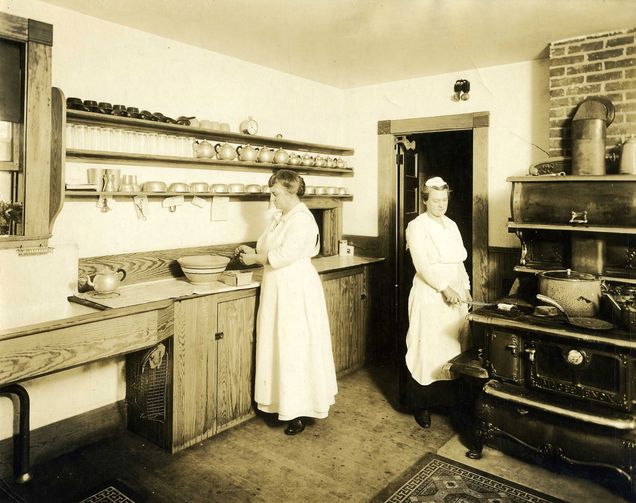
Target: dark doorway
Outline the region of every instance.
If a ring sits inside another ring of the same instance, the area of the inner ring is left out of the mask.
[[[408,299],[412,282],[415,272],[410,255],[406,248],[405,231],[408,223],[426,210],[421,200],[420,193],[426,180],[435,176],[443,177],[451,189],[448,209],[446,215],[457,223],[468,255],[465,265],[472,285],[473,203],[473,130],[420,133],[397,138],[396,149],[396,169],[398,173],[397,196],[397,264],[398,292],[397,307],[399,323],[396,352],[400,367],[400,402],[407,407],[404,398],[404,385],[408,371],[404,363],[406,351],[405,339],[408,328]]]

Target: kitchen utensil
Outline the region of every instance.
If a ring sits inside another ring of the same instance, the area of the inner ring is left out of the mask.
[[[178,124],[187,126],[191,125],[191,120],[195,119],[195,117],[193,116],[189,117],[185,116],[178,116],[177,119],[176,118]]]
[[[325,167],[326,165],[326,160],[324,157],[320,156],[316,156],[314,165],[317,167]]]
[[[287,164],[287,163],[289,159],[289,155],[286,151],[281,148],[279,148],[274,154],[274,160],[273,158],[274,163],[279,164]]]
[[[168,192],[189,192],[189,188],[188,184],[179,182],[175,182],[170,185],[168,189]]]
[[[166,185],[164,182],[158,181],[148,181],[150,182],[145,182],[143,185],[143,192],[166,192]]]
[[[513,304],[505,303],[498,303],[475,301],[474,300],[468,301],[464,300],[460,300],[460,302],[472,307],[495,307],[500,310],[505,311],[512,311],[519,310],[518,306]]]
[[[538,288],[539,293],[554,300],[564,307],[569,316],[581,316],[585,317],[594,316],[598,313],[601,293],[601,280],[596,276],[591,274],[578,272],[569,269],[565,270],[544,271],[539,273]]]
[[[596,96],[586,98],[580,103],[571,122],[572,152],[572,175],[601,175],[606,174],[605,163],[605,143],[607,127],[612,123],[615,113],[614,106],[610,100]]]
[[[244,161],[248,161],[255,162],[257,159],[259,153],[257,149],[248,144],[249,145],[243,145],[236,148],[239,160]]]
[[[346,163],[343,159],[339,158],[337,158],[335,159],[336,163],[336,168],[343,169],[347,167]]]
[[[534,308],[533,315],[540,317],[551,317],[556,316],[560,313],[556,307],[550,305],[550,306],[539,305]]]
[[[176,261],[182,266],[195,269],[200,268],[205,269],[223,267],[227,266],[230,260],[231,259],[222,255],[204,254],[206,255],[194,255],[179,257]]]
[[[245,191],[245,185],[241,183],[233,183],[229,184],[229,191],[232,193],[244,193]]]
[[[249,184],[245,187],[245,191],[248,193],[259,193],[263,190],[261,190],[261,186],[257,184]]]
[[[206,139],[201,141],[195,141],[193,144],[193,150],[195,157],[200,158],[213,158],[215,154],[215,150],[212,145]]]
[[[215,145],[214,149],[216,152],[219,159],[224,160],[233,160],[236,158],[237,154],[236,150],[228,143],[219,143]]]
[[[258,131],[258,125],[256,121],[250,116],[245,120],[240,123],[239,127],[239,131],[242,133],[252,135],[256,135]]]
[[[121,170],[119,169],[106,169],[105,173],[110,178],[108,179],[112,179],[113,185],[113,191],[118,191],[121,184]]]
[[[305,189],[305,195],[312,195],[316,193],[316,187],[314,186],[306,186]]]
[[[274,151],[271,149],[267,147],[260,147],[258,155],[258,159],[257,157],[258,162],[268,163],[272,163],[274,158]]]
[[[89,276],[86,277],[88,285],[94,288],[95,291],[99,293],[108,293],[116,291],[120,284],[126,277],[126,271],[120,268],[115,271],[107,267],[104,267],[96,272],[93,277]]]
[[[568,324],[579,327],[594,330],[609,330],[614,328],[612,323],[597,318],[580,316],[569,316],[562,306],[555,300],[542,294],[537,294],[536,298],[541,301],[557,308],[565,317],[568,323]]]
[[[212,184],[210,187],[210,192],[217,193],[227,193],[229,192],[229,188],[227,184],[222,184],[218,183],[220,184]]]
[[[135,175],[122,175],[121,179],[121,183],[123,184],[136,185],[137,183],[137,176]]]
[[[292,154],[289,159],[288,162],[289,165],[300,165],[302,161],[302,159],[299,155],[295,154]]]
[[[636,174],[636,137],[632,136],[627,141],[622,144],[621,148],[621,152],[619,169],[619,173],[624,174]]]
[[[306,166],[313,166],[314,164],[314,157],[308,154],[304,154],[306,155],[303,155],[301,161],[301,165]]]
[[[120,192],[135,192],[136,190],[135,185],[122,183],[120,186],[119,191]]]
[[[332,168],[336,167],[336,160],[331,158],[328,158],[326,161],[326,167],[328,168]]]
[[[87,183],[94,185],[97,191],[101,191],[104,186],[104,178],[105,170],[101,168],[87,168]]]
[[[202,193],[207,192],[209,191],[209,187],[207,183],[205,182],[195,182],[190,184],[190,192],[197,193]]]

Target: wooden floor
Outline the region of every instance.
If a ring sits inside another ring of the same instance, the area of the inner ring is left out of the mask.
[[[341,379],[335,405],[326,420],[318,420],[300,435],[292,437],[283,434],[284,425],[258,417],[178,454],[171,455],[133,434],[127,434],[91,445],[43,465],[34,467],[32,481],[23,486],[12,485],[11,489],[27,503],[76,502],[104,483],[115,480],[123,481],[147,502],[366,502],[427,452],[435,452],[455,434],[445,418],[433,415],[434,429],[422,430],[409,414],[398,412],[392,405],[396,381],[394,374],[378,368],[373,370],[363,369]]]

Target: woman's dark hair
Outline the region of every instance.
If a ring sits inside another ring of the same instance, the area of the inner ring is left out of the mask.
[[[449,188],[448,184],[445,184],[441,186],[424,186],[421,191],[421,197],[424,202],[428,200],[431,190],[437,190],[439,191],[446,190],[450,196],[451,191],[450,186]]]
[[[271,176],[268,182],[268,186],[271,188],[277,183],[284,187],[289,193],[298,195],[301,198],[305,192],[305,183],[302,177],[294,171],[284,169],[280,169]]]

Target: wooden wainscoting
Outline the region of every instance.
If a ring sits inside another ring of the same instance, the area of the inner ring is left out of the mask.
[[[488,247],[488,277],[486,283],[486,301],[494,301],[507,295],[516,277],[514,267],[518,264],[520,252],[520,248],[496,247]]]

